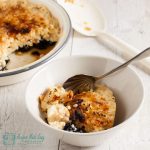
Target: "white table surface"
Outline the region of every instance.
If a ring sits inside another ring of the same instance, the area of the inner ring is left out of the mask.
[[[15,85],[0,87],[0,150],[5,150],[9,149],[14,150],[57,150],[59,141],[53,138],[41,125],[37,124],[31,116],[27,112],[25,107],[24,96],[25,88],[28,81],[26,81]],[[102,9],[108,22],[108,32],[112,33],[117,36],[141,50],[149,46],[150,46],[150,0],[90,0],[95,3],[97,7]],[[114,138],[108,143],[104,145],[97,147],[83,148],[71,146],[64,143],[60,143],[59,150],[100,150],[98,149],[107,150],[150,150],[150,91],[150,77],[141,71],[137,69],[135,69],[139,75],[144,85],[145,89],[145,101],[140,111],[132,122],[132,125],[128,128],[122,131]],[[85,37],[75,32],[73,34],[73,39],[70,39],[70,43],[67,48],[71,50],[71,55],[95,55],[104,56],[123,61],[122,59],[113,53],[94,38]],[[6,132],[10,134],[11,133],[23,135],[35,134],[35,135],[40,133],[44,138],[43,144],[31,144],[19,143],[12,146],[3,144],[3,136]]]

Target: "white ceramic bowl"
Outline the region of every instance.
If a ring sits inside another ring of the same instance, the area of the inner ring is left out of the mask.
[[[29,112],[38,123],[41,124],[47,128],[52,136],[59,138],[63,141],[70,144],[78,146],[93,146],[102,144],[106,142],[116,134],[120,129],[124,129],[130,123],[131,119],[136,113],[139,109],[143,101],[143,87],[141,82],[138,76],[131,68],[127,68],[109,78],[103,80],[103,82],[109,86],[113,91],[116,98],[117,108],[115,123],[114,127],[107,130],[93,133],[73,133],[61,130],[55,129],[49,126],[41,117],[39,109],[38,98],[41,93],[49,86],[53,86],[59,83],[63,83],[66,79],[74,75],[84,73],[82,74],[86,74],[96,76],[100,75],[119,65],[121,63],[114,60],[106,58],[90,56],[70,56],[72,57],[67,57],[56,60],[52,62],[45,68],[34,76],[27,87],[26,96],[26,106]],[[40,126],[39,129],[40,131]]]
[[[31,0],[32,2],[41,4],[46,6],[59,21],[60,25],[62,29],[62,35],[56,45],[53,49],[52,51],[51,51],[46,55],[40,59],[28,65],[18,68],[1,72],[0,73],[0,86],[4,85],[8,85],[16,83],[24,80],[30,77],[41,67],[43,67],[44,64],[46,64],[55,56],[62,50],[68,41],[72,29],[71,27],[71,23],[68,15],[64,9],[58,4],[52,0]]]

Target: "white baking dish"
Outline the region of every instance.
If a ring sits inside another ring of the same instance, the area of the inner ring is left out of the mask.
[[[46,55],[40,59],[32,63],[22,67],[20,67],[16,69],[8,70],[0,72],[0,86],[14,84],[18,82],[22,81],[30,77],[42,67],[48,63],[49,63],[52,58],[54,58],[61,50],[61,54],[62,56],[64,50],[65,55],[68,54],[69,51],[64,48],[64,47],[67,43],[71,34],[71,29],[72,31],[71,24],[71,23],[68,15],[63,8],[54,1],[52,0],[31,0],[31,1],[36,3],[40,3],[46,6],[59,21],[63,32],[61,37],[52,51],[51,51]]]

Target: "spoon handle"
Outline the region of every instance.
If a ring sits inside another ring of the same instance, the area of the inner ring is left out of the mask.
[[[134,57],[121,65],[114,69],[103,75],[99,77],[96,77],[96,80],[102,79],[103,78],[119,70],[124,68],[129,65],[129,64],[133,62],[138,61],[145,58],[150,56],[150,47],[146,49],[145,50],[138,54]]]
[[[132,57],[136,55],[136,52],[140,51],[139,50],[132,46],[120,39],[106,32],[96,32],[97,36],[97,38],[102,42],[107,44],[104,45],[107,45],[110,49],[114,51],[115,48],[115,53],[119,55],[126,60],[128,60],[132,58]],[[150,61],[144,60],[140,63],[135,65],[147,73],[150,74]]]

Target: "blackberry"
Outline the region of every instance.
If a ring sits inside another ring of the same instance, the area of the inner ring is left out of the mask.
[[[18,49],[17,51],[22,52],[27,52],[31,50],[32,46],[26,46],[28,45],[24,46],[23,47]]]
[[[85,120],[85,116],[84,115],[80,109],[77,109],[72,113],[71,118],[72,121],[79,120],[81,122],[83,122]]]
[[[69,122],[67,123],[66,124],[63,130],[65,130],[70,132],[74,132],[85,133],[85,132],[84,128],[77,128],[73,123]]]
[[[44,40],[42,40],[37,44],[32,45],[34,46],[28,46],[26,45],[18,49],[17,52],[22,52],[22,53],[30,51],[32,48],[36,48],[40,50],[42,50],[48,48],[49,46],[53,46],[57,43],[55,42],[48,41]]]
[[[64,128],[64,130],[72,132],[76,132],[78,130],[75,125],[69,122],[68,124],[67,122]]]
[[[55,42],[48,41],[44,40],[41,40],[38,44],[34,44],[34,47],[38,49],[42,49],[40,50],[45,49],[50,46],[53,46],[57,43]]]

